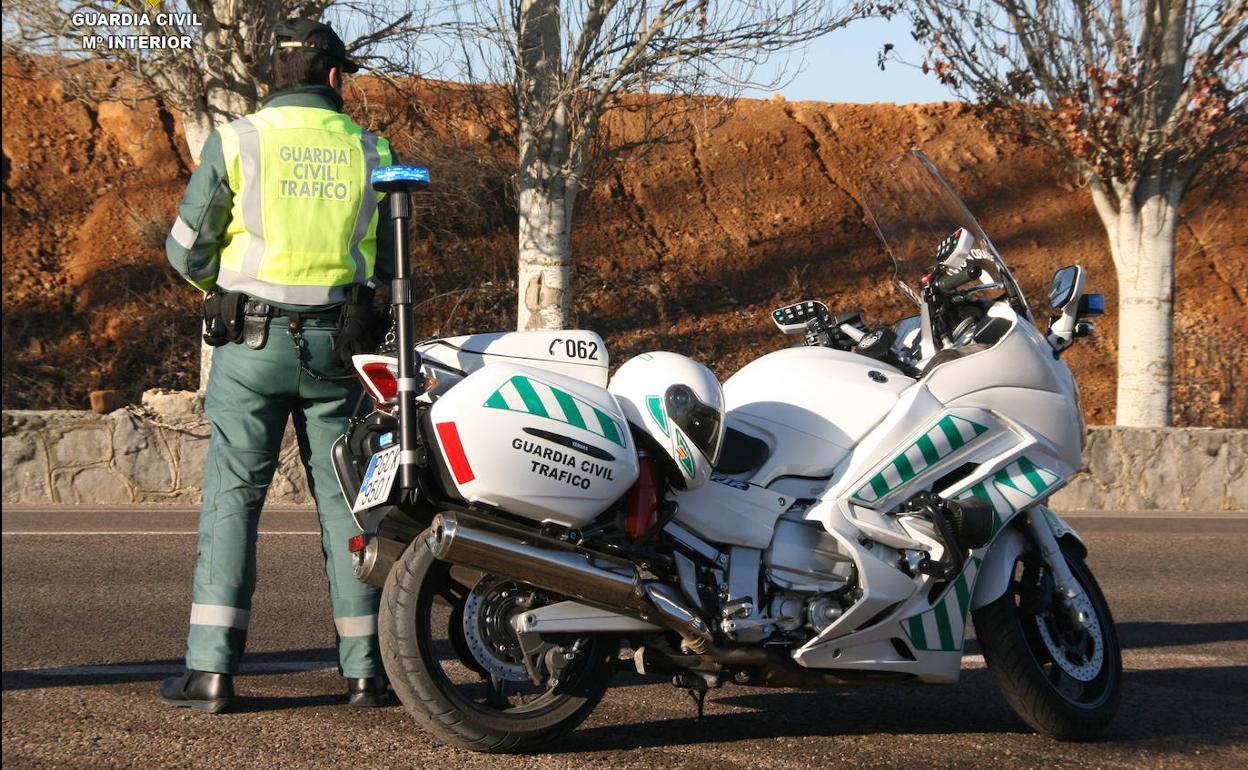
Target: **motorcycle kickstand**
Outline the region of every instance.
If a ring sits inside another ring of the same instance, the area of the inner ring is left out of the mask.
[[[710,687],[720,686],[717,678],[710,681],[702,675],[691,673],[684,673],[675,676],[672,682],[674,686],[684,689],[693,700],[697,709],[697,713],[695,721],[700,723],[703,719],[706,697]]]

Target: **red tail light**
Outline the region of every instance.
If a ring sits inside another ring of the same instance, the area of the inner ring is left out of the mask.
[[[658,522],[658,505],[657,470],[655,460],[647,458],[641,458],[638,479],[629,491],[626,524],[626,529],[630,538],[637,540]]]
[[[348,542],[349,552],[356,553],[363,551],[365,546],[365,535],[357,535],[350,538]]]
[[[374,361],[364,364],[361,368],[362,372],[361,379],[368,388],[372,396],[379,406],[391,402],[396,398],[398,390],[397,369],[390,364],[378,361]]]

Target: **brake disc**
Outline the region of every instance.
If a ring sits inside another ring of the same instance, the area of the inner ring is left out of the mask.
[[[523,654],[517,637],[510,625],[510,620],[516,613],[526,611],[532,605],[533,594],[509,579],[487,576],[476,584],[466,599],[463,610],[463,630],[469,649],[475,659],[487,672],[505,680],[519,682],[529,682],[523,661]]]
[[[1048,611],[1036,615],[1035,620],[1040,637],[1055,662],[1064,673],[1081,682],[1092,682],[1101,672],[1104,656],[1104,643],[1099,620],[1091,601],[1085,592],[1081,592],[1073,601],[1075,605],[1065,611],[1073,610],[1078,616],[1077,623],[1062,622],[1054,614],[1064,610],[1050,606]]]

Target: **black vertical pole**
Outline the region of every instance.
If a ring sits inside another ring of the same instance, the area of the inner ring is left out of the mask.
[[[412,215],[411,192],[428,189],[430,180],[428,170],[418,166],[391,165],[375,169],[370,176],[373,190],[389,194],[394,231],[395,270],[392,285],[392,299],[398,348],[398,397],[400,445],[399,479],[400,489],[417,490],[417,460],[418,426],[416,416],[416,399],[424,392],[424,382],[419,378],[420,356],[415,350],[411,271],[408,226]]]
[[[394,226],[395,268],[392,284],[392,304],[396,321],[398,352],[398,396],[400,443],[400,487],[405,490],[417,489],[416,447],[417,443],[416,399],[423,390],[422,383],[418,383],[419,356],[414,349],[414,321],[412,311],[412,288],[408,228],[408,223],[411,217],[411,196],[407,190],[397,190],[390,193],[391,214]]]

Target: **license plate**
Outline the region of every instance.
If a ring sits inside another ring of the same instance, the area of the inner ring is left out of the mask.
[[[400,446],[392,446],[381,451],[371,457],[352,509],[353,513],[377,506],[388,500],[399,465]]]

